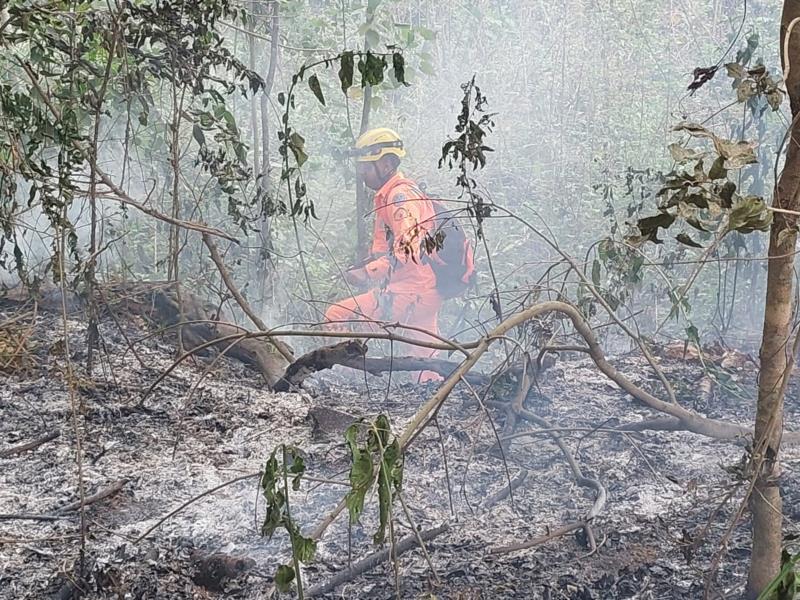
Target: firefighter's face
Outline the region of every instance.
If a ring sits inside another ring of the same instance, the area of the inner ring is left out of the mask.
[[[394,169],[390,161],[386,160],[387,157],[383,157],[377,161],[363,162],[357,163],[357,172],[363,179],[366,185],[371,189],[376,191],[379,190],[388,179]]]

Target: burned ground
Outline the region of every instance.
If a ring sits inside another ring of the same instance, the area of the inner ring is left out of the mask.
[[[308,412],[322,406],[369,418],[385,412],[398,432],[432,391],[395,377],[387,389],[387,378],[363,377],[343,369],[316,376],[301,393],[270,393],[257,374],[236,362],[219,361],[186,404],[192,388],[211,361],[206,357],[180,366],[142,402],[142,393],[174,359],[174,345],[154,337],[136,346],[137,359],[113,322],[101,323],[103,343],[93,378],[85,375],[85,324],[78,320],[68,322],[76,395],[69,395],[61,320],[41,315],[28,345],[28,362],[6,374],[0,394],[0,451],[55,431],[60,436],[32,450],[0,458],[0,598],[75,597],[70,581],[80,560],[80,515],[63,509],[79,498],[73,408],[81,413],[82,473],[87,497],[118,483],[120,491],[85,507],[87,598],[265,598],[276,568],[289,557],[289,540],[280,530],[271,541],[258,534],[264,513],[255,476],[207,495],[163,523],[139,543],[134,541],[166,514],[207,489],[260,470],[271,450],[283,443],[299,447],[312,477],[346,483],[350,459],[340,431],[325,431]],[[540,536],[561,525],[581,520],[592,505],[593,494],[577,485],[558,448],[547,436],[517,437],[505,457],[510,478],[527,468],[529,476],[510,498],[485,509],[484,502],[507,483],[488,418],[467,388],[458,387],[438,416],[438,427],[428,427],[407,451],[403,495],[414,523],[396,506],[395,536],[448,523],[450,529],[426,544],[436,576],[418,548],[397,558],[397,579],[390,561],[324,595],[328,598],[392,598],[399,584],[402,598],[702,598],[705,571],[743,497],[740,488],[724,506],[721,499],[733,488],[744,447],[683,432],[652,432],[624,435],[606,430],[650,415],[596,371],[588,359],[561,360],[543,376],[526,407],[555,426],[575,429],[562,435],[586,475],[600,481],[608,492],[607,504],[592,526],[600,548],[591,554],[580,531],[526,550],[497,554],[491,550]],[[684,404],[711,416],[746,424],[753,421],[755,370],[747,365],[716,371],[719,384],[710,400],[697,390],[703,371],[699,363],[664,359],[663,364]],[[321,540],[316,559],[304,569],[304,581],[313,587],[375,549],[371,540],[377,525],[376,498],[370,497],[361,523],[350,527],[342,514]],[[309,531],[341,500],[346,486],[307,480],[291,499],[292,515]],[[712,588],[723,596],[735,596],[743,587],[750,550],[746,518],[731,537]],[[800,517],[796,449],[786,449],[783,482],[788,533]],[[657,382],[640,358],[619,355],[613,362],[640,385],[657,390]],[[794,387],[787,400],[787,422],[791,428],[800,412]],[[129,322],[123,325],[130,340],[144,334]],[[51,516],[52,520],[23,520],[20,515]],[[208,576],[230,568],[227,579]],[[498,428],[504,417],[490,410]]]

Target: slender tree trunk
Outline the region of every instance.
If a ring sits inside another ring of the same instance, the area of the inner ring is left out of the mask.
[[[785,391],[794,361],[793,341],[790,337],[794,312],[793,291],[797,217],[775,212],[770,234],[766,300],[760,360],[759,390],[753,451],[756,479],[751,498],[753,547],[746,597],[755,600],[759,594],[779,572],[782,543],[782,501],[777,481],[780,474],[779,452],[783,426],[783,403]],[[781,56],[784,72],[789,70],[786,85],[793,117],[784,169],[776,186],[773,203],[774,207],[796,211],[800,209],[798,194],[800,187],[800,114],[800,39],[796,30],[790,38],[785,56]],[[781,50],[783,55],[785,33],[793,20],[800,19],[800,1],[784,0],[781,29]]]
[[[280,26],[279,15],[279,5],[278,1],[272,1],[266,15],[269,22],[269,29],[271,38],[268,68],[265,79],[265,86],[260,97],[261,119],[261,162],[258,182],[260,196],[262,200],[262,213],[259,238],[260,246],[256,279],[258,292],[258,305],[263,306],[267,298],[267,283],[270,278],[273,245],[271,229],[272,221],[271,211],[273,204],[269,197],[270,192],[269,168],[270,142],[269,111],[269,99],[273,87],[278,59],[278,47]]]
[[[356,259],[358,263],[364,261],[369,254],[370,242],[370,230],[366,218],[371,209],[365,183],[361,177],[357,175],[356,186],[356,222],[357,234]],[[364,90],[362,113],[359,133],[363,134],[369,127],[372,92],[371,86],[366,86]],[[369,3],[365,19],[368,25],[374,21],[374,10]],[[365,50],[369,51],[371,47],[369,42],[365,35]]]
[[[260,130],[258,122],[258,110],[259,106],[255,94],[250,99],[250,111],[251,125],[253,140],[254,168],[254,172],[257,177],[261,173],[260,160]],[[256,60],[257,52],[257,43],[256,39],[253,35],[248,35],[249,67],[253,72],[257,70]],[[253,0],[250,4],[250,13],[248,21],[248,31],[254,32],[255,27],[257,3]]]

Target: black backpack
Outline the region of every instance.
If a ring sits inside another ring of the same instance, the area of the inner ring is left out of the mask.
[[[429,253],[427,257],[436,277],[436,287],[442,297],[448,299],[458,297],[464,294],[474,283],[476,275],[474,264],[474,249],[462,226],[458,222],[455,215],[440,201],[431,200],[436,216],[436,227],[428,234],[433,236],[437,247],[433,252]]]
[[[405,184],[419,192],[419,199],[426,199],[431,203],[436,215],[435,225],[421,242],[420,256],[422,264],[430,264],[436,278],[436,289],[445,300],[462,296],[474,283],[476,276],[474,262],[474,248],[463,227],[459,224],[454,211],[448,210],[443,202],[431,199],[425,192],[425,187],[403,177],[397,180],[395,185]]]

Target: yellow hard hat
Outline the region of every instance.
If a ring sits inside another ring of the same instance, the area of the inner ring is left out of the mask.
[[[399,158],[403,158],[406,154],[404,149],[402,140],[394,130],[387,128],[376,128],[367,131],[360,135],[355,144],[354,154],[357,162],[369,162],[376,161],[386,155],[391,154],[395,155]]]

